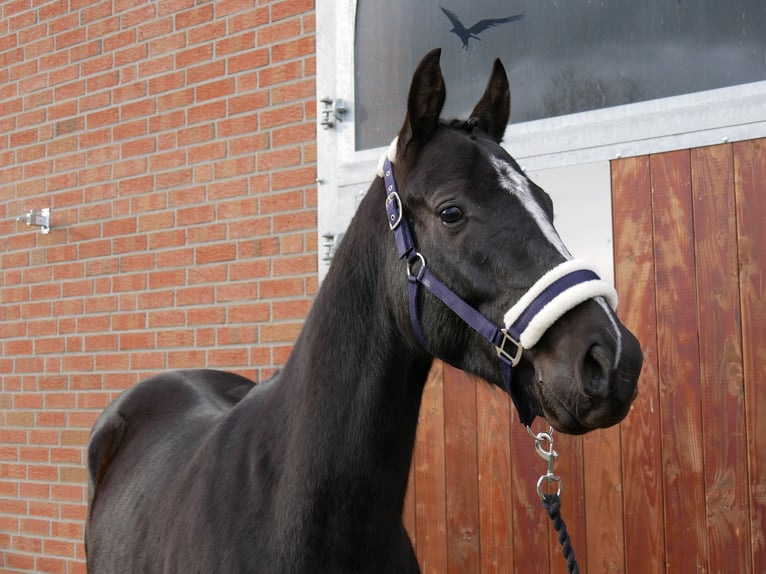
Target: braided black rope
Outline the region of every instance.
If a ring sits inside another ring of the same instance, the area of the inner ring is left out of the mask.
[[[561,546],[563,555],[567,563],[568,572],[571,574],[579,574],[579,567],[576,561],[574,550],[571,544],[568,532],[564,522],[560,515],[561,502],[558,494],[544,494],[541,501],[544,508],[553,522],[554,527],[558,533],[558,539]]]

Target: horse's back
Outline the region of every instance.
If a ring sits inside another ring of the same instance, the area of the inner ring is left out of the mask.
[[[180,476],[189,475],[195,456],[206,444],[231,411],[255,386],[250,380],[235,374],[206,370],[186,370],[161,374],[141,382],[126,391],[105,409],[94,425],[88,448],[89,514],[86,528],[86,540],[90,572],[134,572],[139,565],[146,571],[163,571],[161,564],[162,538],[170,535],[170,528],[176,517],[167,515],[188,485],[188,480],[179,482]],[[135,556],[135,548],[143,548],[145,556]]]
[[[122,394],[105,409],[97,420],[92,430],[88,448],[88,463],[89,483],[92,497],[100,479],[124,441],[128,430],[139,431],[143,434],[158,433],[172,433],[179,426],[187,427],[191,420],[210,420],[226,412],[241,400],[254,386],[253,382],[236,374],[210,370],[182,370],[160,374],[142,381]]]

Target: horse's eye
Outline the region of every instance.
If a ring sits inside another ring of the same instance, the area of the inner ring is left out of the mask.
[[[459,207],[455,206],[450,206],[445,208],[440,211],[439,216],[443,224],[448,226],[458,224],[464,217],[464,213]]]

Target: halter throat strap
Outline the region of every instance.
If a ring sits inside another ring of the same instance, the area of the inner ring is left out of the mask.
[[[413,331],[422,348],[431,354],[421,327],[418,304],[418,292],[420,284],[439,299],[469,326],[495,347],[501,366],[505,390],[511,396],[522,424],[529,427],[537,414],[534,408],[517,393],[512,385],[512,370],[520,361],[524,348],[530,348],[536,344],[547,329],[565,312],[588,299],[603,295],[614,309],[617,302],[616,293],[611,285],[603,281],[589,264],[580,260],[568,260],[543,275],[504,316],[505,328],[500,328],[461,298],[431,273],[424,256],[416,249],[412,233],[404,213],[395,178],[391,156],[395,151],[396,139],[379,166],[379,175],[383,176],[386,193],[385,205],[389,227],[393,233],[399,257],[406,260],[409,297],[409,312]]]

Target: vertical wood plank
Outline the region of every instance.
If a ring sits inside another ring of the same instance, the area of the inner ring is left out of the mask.
[[[522,573],[526,572],[545,573],[550,571],[549,546],[548,518],[540,503],[536,490],[536,483],[544,468],[544,463],[535,451],[534,442],[529,436],[524,426],[520,424],[516,410],[511,408],[511,467],[513,498],[513,550],[514,572]]]
[[[589,555],[587,545],[587,521],[584,470],[584,448],[583,437],[554,433],[554,446],[559,455],[553,472],[561,477],[561,515],[566,524],[571,543],[581,572],[589,572]],[[558,538],[558,534],[540,505],[540,510],[548,521],[550,574],[567,574],[568,570]],[[538,462],[538,476],[545,471],[545,462],[540,458]]]
[[[444,372],[445,451],[447,500],[447,525],[448,571],[458,573],[480,571],[478,470],[477,463],[477,430],[476,387],[482,382],[456,369],[445,365]]]
[[[707,529],[709,551],[709,568],[711,572],[750,572],[749,499],[747,476],[746,436],[740,322],[740,306],[732,147],[728,144],[691,150],[695,254],[697,274],[699,318],[700,378],[701,382],[706,495]]]
[[[443,375],[444,365],[436,360],[429,375],[422,399],[414,461],[417,546],[416,550],[422,574],[444,574],[447,570],[446,501],[445,468]]]
[[[747,428],[747,455],[749,464],[751,556],[753,573],[766,571],[766,344],[766,224],[766,139],[734,143],[734,156],[735,189],[739,256],[739,273],[742,326],[743,362],[743,376],[745,388],[745,416]]]
[[[638,385],[638,395],[627,418],[621,423],[621,441],[624,497],[625,562],[627,574],[661,573],[665,566],[665,555],[659,384],[657,358],[657,334],[655,296],[655,274],[651,201],[651,182],[649,156],[639,156],[612,162],[612,180],[615,265],[615,281],[620,300],[618,311],[621,320],[639,339],[644,356],[644,362]]]
[[[664,481],[667,572],[682,574],[707,569],[707,535],[705,527],[704,477],[697,327],[697,311],[690,181],[690,160],[688,150],[651,156],[653,217],[655,236],[654,248],[656,272],[658,352]]]
[[[510,399],[504,391],[492,385],[479,383],[477,387],[477,399],[479,495],[480,541],[480,574],[513,574],[512,504],[512,483],[510,461]]]
[[[615,573],[624,572],[624,547],[623,512],[620,448],[620,431],[619,426],[591,432],[583,438],[583,447],[585,471],[585,496],[587,508],[587,549],[589,564],[593,571]]]

